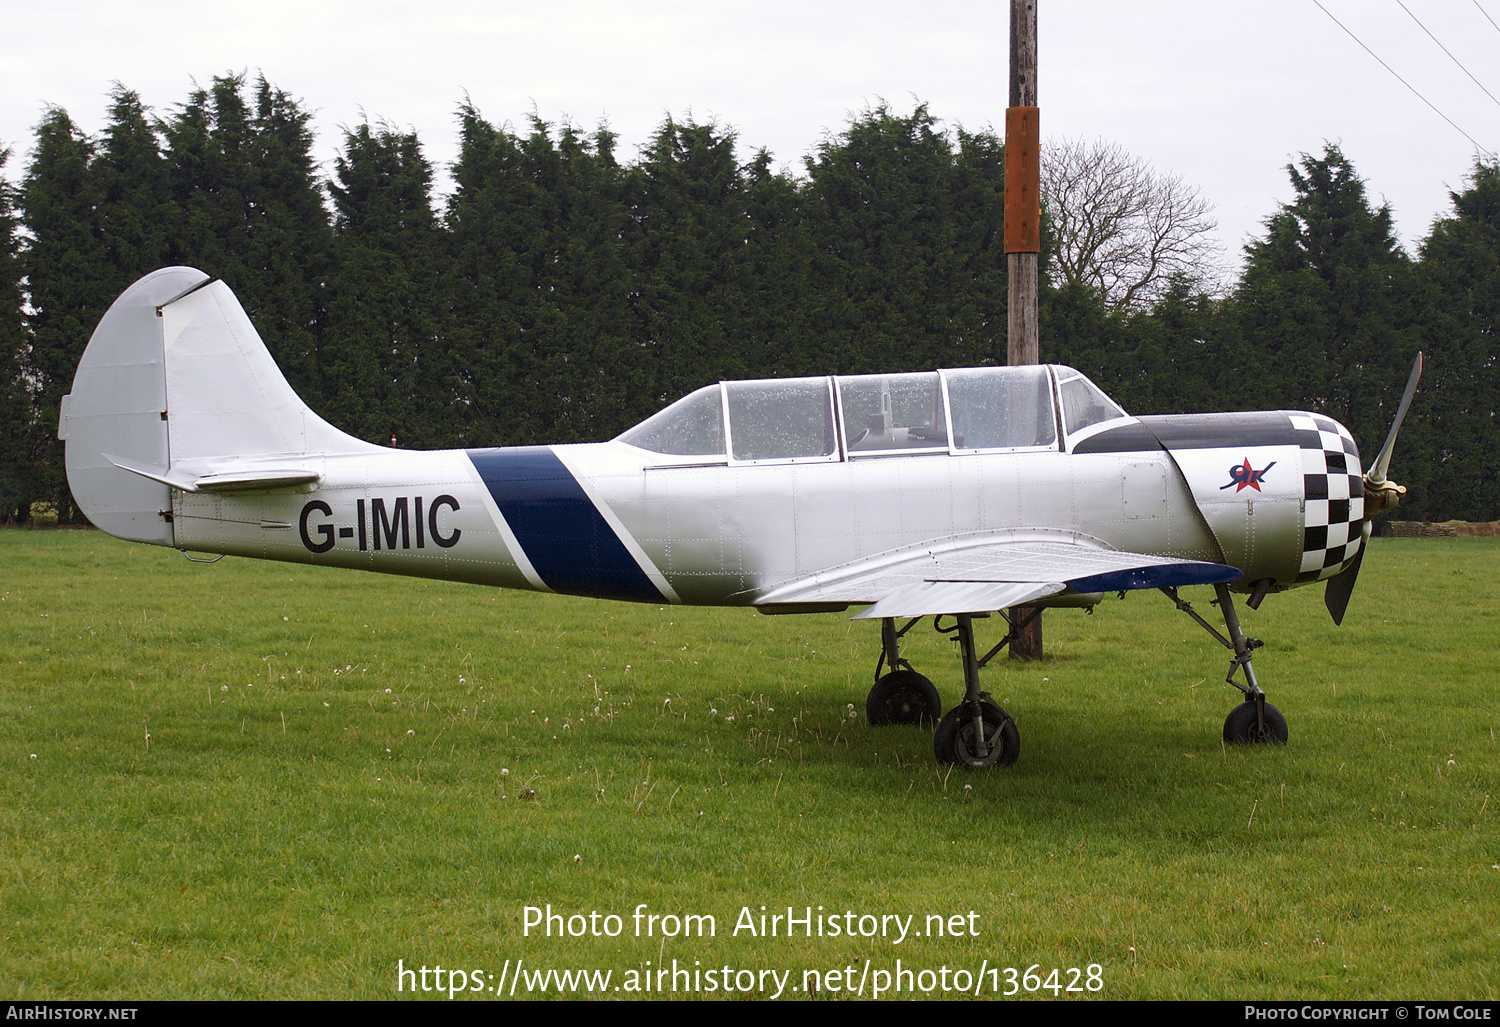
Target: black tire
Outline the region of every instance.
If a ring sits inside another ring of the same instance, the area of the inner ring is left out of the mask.
[[[1013,720],[998,706],[987,702],[982,704],[982,717],[986,739],[987,755],[983,758],[977,757],[972,716],[961,705],[948,712],[939,723],[934,736],[934,752],[939,763],[961,766],[974,769],[993,766],[1009,766],[1015,763],[1019,755],[1019,732]]]
[[[1286,719],[1277,708],[1268,703],[1264,704],[1265,731],[1261,731],[1258,721],[1255,701],[1246,701],[1233,709],[1226,718],[1223,729],[1223,740],[1230,744],[1285,744],[1288,739],[1288,728]]]
[[[866,710],[869,723],[874,726],[898,725],[929,726],[935,724],[941,715],[941,700],[937,689],[929,679],[913,671],[903,669],[888,673],[876,681],[867,698]]]

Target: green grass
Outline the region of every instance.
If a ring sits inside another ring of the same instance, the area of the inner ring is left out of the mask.
[[[991,664],[986,686],[1019,722],[1023,751],[1015,768],[975,774],[936,768],[928,731],[868,728],[861,717],[879,631],[841,615],[767,618],[748,611],[644,607],[239,560],[197,567],[173,552],[116,542],[96,532],[0,531],[0,996],[19,998],[394,998],[397,962],[499,973],[508,958],[539,967],[639,970],[647,962],[790,971],[902,967],[1102,967],[1103,997],[1264,998],[1500,997],[1500,854],[1496,684],[1500,667],[1500,544],[1480,539],[1374,540],[1344,628],[1332,627],[1316,587],[1268,599],[1246,630],[1267,640],[1255,666],[1292,732],[1287,748],[1225,749],[1219,727],[1239,695],[1223,683],[1226,654],[1156,592],[1046,617],[1047,661]],[[876,939],[731,937],[742,905],[925,916],[976,911],[979,937]],[[555,910],[625,916],[621,938],[522,938],[522,906],[551,904]],[[714,914],[715,939],[633,938],[628,915],[642,902],[654,912]],[[953,702],[961,690],[954,647],[923,624],[904,652]]]

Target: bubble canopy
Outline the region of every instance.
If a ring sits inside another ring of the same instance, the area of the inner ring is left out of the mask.
[[[619,436],[617,441],[660,455],[719,459],[735,464],[833,461],[908,454],[1055,451],[1064,448],[1059,436],[1070,441],[1129,415],[1078,371],[1058,364],[870,375],[775,379],[724,382],[695,390]]]

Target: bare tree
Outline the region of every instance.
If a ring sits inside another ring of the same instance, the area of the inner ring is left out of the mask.
[[[1049,143],[1042,154],[1042,190],[1055,232],[1055,265],[1062,281],[1084,284],[1096,290],[1111,309],[1141,308],[1162,297],[1174,279],[1183,278],[1198,286],[1214,289],[1223,275],[1211,204],[1177,174],[1160,174],[1146,161],[1107,141],[1062,140]]]

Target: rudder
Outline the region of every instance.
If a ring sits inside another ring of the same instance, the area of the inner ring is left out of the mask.
[[[158,307],[209,277],[194,268],[176,267],[159,270],[136,282],[111,305],[92,335],[78,366],[71,392],[62,399],[58,435],[65,443],[65,467],[75,502],[96,526],[117,537],[163,545],[173,545],[170,490],[166,485],[123,469],[105,458],[106,452],[149,466],[169,466],[165,361]]]

